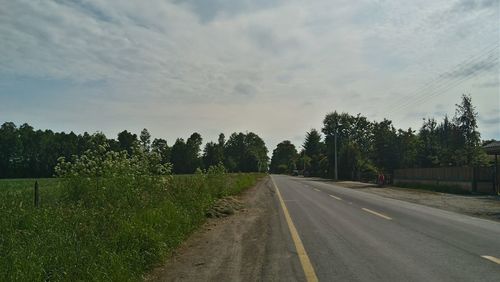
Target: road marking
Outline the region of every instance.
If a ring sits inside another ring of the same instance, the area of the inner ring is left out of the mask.
[[[341,198],[330,194],[328,195],[333,198],[339,200],[343,200]]]
[[[361,209],[365,211],[373,214],[388,220],[392,220],[392,218],[382,214],[366,208],[363,208]]]
[[[320,192],[320,190],[316,188],[314,188],[314,190]]]
[[[300,261],[307,281],[310,282],[317,282],[318,280],[316,274],[309,258],[294,224],[279,190],[272,176],[270,177],[275,188],[282,208],[293,240]]]
[[[481,257],[491,261],[495,263],[500,264],[500,259],[492,256],[483,255],[482,257],[481,255]]]

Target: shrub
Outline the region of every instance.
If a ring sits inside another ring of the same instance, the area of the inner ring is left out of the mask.
[[[146,153],[139,148],[130,158],[126,151],[119,152],[109,151],[106,145],[99,145],[96,150],[89,150],[80,156],[74,156],[72,162],[66,162],[65,158],[60,158],[55,169],[56,176],[62,178],[66,187],[65,200],[71,203],[76,203],[86,206],[122,205],[126,207],[139,205],[144,206],[166,191],[171,169],[171,164],[161,164],[161,157],[156,153]]]

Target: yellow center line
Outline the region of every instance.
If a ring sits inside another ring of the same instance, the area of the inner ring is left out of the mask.
[[[316,188],[314,188],[314,190],[319,192],[320,190]]]
[[[328,195],[333,198],[339,200],[343,200],[341,198],[330,194]]]
[[[392,220],[392,218],[388,216],[382,214],[366,208],[363,208],[361,209],[365,211],[373,214],[388,220]]]
[[[295,227],[292,220],[284,201],[278,188],[272,176],[270,177],[275,188],[282,208],[293,240],[300,261],[306,278],[306,281],[311,282],[317,282],[318,280],[316,274],[309,258],[301,240],[296,228]]]
[[[500,264],[500,259],[493,256],[490,256],[485,255],[481,256],[481,257],[491,261],[495,263]]]

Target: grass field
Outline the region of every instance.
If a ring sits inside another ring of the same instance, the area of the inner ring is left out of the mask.
[[[22,179],[0,180],[0,281],[140,281],[143,274],[166,256],[194,230],[204,222],[206,212],[217,198],[238,193],[247,188],[253,186],[263,174],[225,174],[214,177],[204,175],[174,176],[169,182],[167,192],[147,201],[137,201],[144,204],[117,205],[111,198],[103,205],[87,205],[80,203],[68,203],[63,196],[65,187],[59,179],[40,179],[41,208],[33,207],[33,179]]]

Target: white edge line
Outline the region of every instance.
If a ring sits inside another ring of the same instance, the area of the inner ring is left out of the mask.
[[[361,209],[365,211],[373,214],[388,220],[392,220],[392,218],[388,216],[382,214],[366,208],[363,208]]]
[[[338,200],[342,200],[342,198],[329,194],[329,196],[333,198]]]
[[[481,257],[488,260],[493,262],[497,264],[500,264],[500,259],[495,257],[486,255],[482,255]]]

